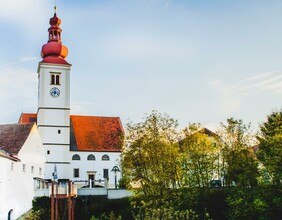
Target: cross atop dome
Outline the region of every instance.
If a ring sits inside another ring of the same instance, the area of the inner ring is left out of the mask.
[[[55,0],[54,9],[54,13],[56,13],[57,6],[56,5],[56,0]]]

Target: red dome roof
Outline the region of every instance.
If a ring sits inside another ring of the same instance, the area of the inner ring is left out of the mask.
[[[67,47],[62,44],[61,38],[61,34],[62,30],[59,26],[61,22],[61,21],[57,16],[55,12],[54,15],[51,19],[50,17],[50,22],[49,22],[51,26],[48,30],[49,34],[49,38],[48,43],[42,46],[41,55],[43,59],[43,63],[65,64],[69,64],[68,63],[65,59],[68,55],[68,51]]]

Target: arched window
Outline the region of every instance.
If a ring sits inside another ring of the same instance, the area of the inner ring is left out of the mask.
[[[56,75],[56,85],[60,85],[60,79],[59,75]]]
[[[95,160],[95,156],[93,154],[89,154],[91,155],[88,155],[87,160]]]
[[[105,155],[102,156],[102,160],[105,161],[109,161],[110,160],[109,156],[105,154]]]
[[[51,84],[54,85],[55,83],[55,75],[52,74],[51,77]]]
[[[76,154],[72,156],[72,160],[80,160],[80,156],[77,154]]]

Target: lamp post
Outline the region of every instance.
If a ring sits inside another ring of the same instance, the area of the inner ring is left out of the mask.
[[[120,169],[116,166],[114,166],[111,171],[113,171],[115,176],[115,189],[117,189],[117,172],[120,172]]]

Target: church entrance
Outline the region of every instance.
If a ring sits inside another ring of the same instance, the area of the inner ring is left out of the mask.
[[[95,172],[88,172],[88,176],[89,188],[93,188],[95,184]]]

